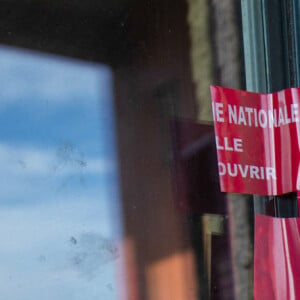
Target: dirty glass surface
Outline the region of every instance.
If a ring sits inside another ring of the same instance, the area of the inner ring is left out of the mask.
[[[0,166],[0,234],[1,238],[0,257],[0,299],[112,299],[117,299],[116,282],[117,267],[116,262],[120,255],[117,242],[122,235],[119,208],[118,177],[116,157],[114,120],[112,98],[112,73],[109,67],[98,64],[90,64],[79,61],[6,47],[0,47],[0,54]]]
[[[220,193],[210,94],[210,84],[240,89],[245,89],[241,12],[239,1],[231,0],[85,0],[13,0],[1,2],[0,9],[0,268],[0,299],[9,300],[200,300],[253,299],[253,217],[251,196]]]

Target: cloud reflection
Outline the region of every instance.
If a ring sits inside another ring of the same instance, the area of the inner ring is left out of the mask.
[[[117,300],[116,265],[121,250],[116,247],[117,242],[121,235],[118,192],[118,178],[115,153],[112,98],[112,74],[107,66],[88,64],[53,56],[39,55],[33,52],[23,52],[12,48],[0,47],[0,161],[1,169],[0,194],[0,291],[1,299],[19,300],[44,299],[54,299],[65,300],[69,299],[86,300],[100,299]]]

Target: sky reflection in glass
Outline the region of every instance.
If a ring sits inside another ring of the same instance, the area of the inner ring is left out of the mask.
[[[41,299],[45,300],[62,299],[87,300],[99,299],[112,300],[117,299],[117,286],[116,277],[117,265],[120,255],[117,242],[121,235],[118,201],[118,181],[114,137],[112,74],[108,67],[8,48],[2,46],[0,53],[0,160],[1,167],[0,196],[0,298],[14,300]]]

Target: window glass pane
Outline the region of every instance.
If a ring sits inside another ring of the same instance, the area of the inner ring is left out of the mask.
[[[251,196],[226,194],[220,192],[210,94],[210,84],[245,89],[240,2],[233,0],[212,1],[202,0],[93,0],[29,1],[15,0],[2,2],[0,13],[0,154],[1,167],[0,198],[0,298],[12,300],[40,299],[163,300],[252,299],[253,281],[253,218]]]
[[[112,75],[110,68],[104,65],[85,63],[79,61],[1,47],[0,52],[0,162],[1,166],[0,201],[0,234],[1,238],[0,257],[0,293],[2,299],[117,299],[116,288],[117,261],[120,256],[118,244],[121,234],[119,207],[118,185],[113,108]]]

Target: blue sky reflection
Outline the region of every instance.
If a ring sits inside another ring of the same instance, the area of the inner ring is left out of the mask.
[[[67,299],[86,300],[101,299],[112,300],[117,299],[117,265],[120,254],[117,244],[121,231],[118,199],[118,180],[114,136],[112,77],[110,69],[106,66],[87,63],[8,48],[0,47],[0,158],[1,170],[0,193],[0,298],[14,300],[51,299]]]

